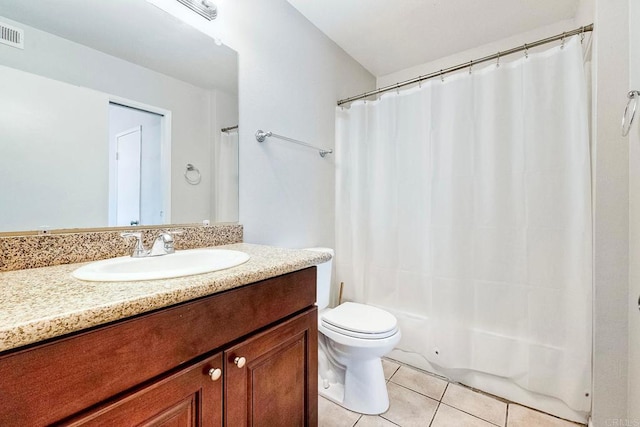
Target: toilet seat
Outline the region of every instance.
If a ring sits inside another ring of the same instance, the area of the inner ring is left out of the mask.
[[[398,329],[397,324],[397,319],[389,313],[381,309],[367,305],[349,302],[346,302],[337,307],[322,314],[321,321],[323,327],[343,335],[356,338],[367,339],[382,339],[390,337],[397,333]]]

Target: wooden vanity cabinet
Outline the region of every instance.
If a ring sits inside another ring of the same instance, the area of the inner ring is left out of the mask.
[[[160,379],[125,396],[61,424],[72,426],[158,426],[195,426],[210,427],[223,425],[222,379],[212,380],[207,371],[222,366],[222,354],[217,354],[165,378]]]
[[[156,311],[25,349],[0,354],[0,425],[103,425],[123,426],[134,425],[157,426],[313,426],[317,425],[317,310],[314,305],[316,268],[306,269]]]
[[[250,338],[225,351],[225,389],[224,393],[226,426],[251,426],[260,427],[317,425],[317,310],[314,308],[266,332]]]

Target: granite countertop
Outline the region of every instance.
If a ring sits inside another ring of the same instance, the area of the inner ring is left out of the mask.
[[[170,279],[132,282],[90,282],[76,279],[71,276],[72,271],[85,263],[4,272],[0,273],[0,352],[128,317],[273,277],[309,267],[330,259],[330,255],[325,253],[287,249],[242,243],[215,247],[242,251],[252,256],[247,262],[239,266],[216,272]]]

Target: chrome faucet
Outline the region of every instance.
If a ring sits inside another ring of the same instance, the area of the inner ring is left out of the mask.
[[[126,238],[135,238],[136,242],[131,257],[137,258],[142,257],[158,256],[170,254],[175,252],[173,235],[182,233],[182,231],[175,231],[171,232],[162,232],[155,239],[151,249],[147,250],[142,241],[142,232],[125,232],[121,233],[121,237]]]
[[[162,255],[171,254],[175,252],[173,235],[168,232],[164,232],[159,235],[156,238],[148,255],[149,256],[155,256]]]

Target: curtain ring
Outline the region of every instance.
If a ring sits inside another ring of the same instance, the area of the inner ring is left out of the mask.
[[[621,126],[622,126],[622,136],[626,136],[628,135],[636,114],[636,109],[638,101],[638,97],[640,97],[640,92],[635,90],[631,90],[627,95],[628,101],[623,114]],[[627,119],[630,105],[633,100],[633,106],[629,120],[627,125]]]
[[[470,75],[472,74],[473,60],[470,61],[469,69],[469,73]]]
[[[191,165],[190,163],[186,165],[186,169],[184,173],[184,176],[187,182],[192,185],[198,185],[201,181],[201,174],[198,168],[196,168],[192,163]],[[190,178],[189,173],[193,172],[196,176]]]
[[[526,43],[524,45],[525,57],[527,60],[529,56],[528,53],[528,47]]]
[[[565,45],[565,32],[562,33],[561,45],[561,49],[564,49]]]
[[[440,73],[441,82],[444,82],[444,78],[443,71],[441,68]]]
[[[501,53],[499,50],[497,54],[498,55],[497,58],[496,68],[499,68],[500,66],[500,57]]]
[[[583,44],[585,36],[585,28],[583,25],[581,28],[581,32],[580,34],[581,36],[580,40],[581,44]]]

